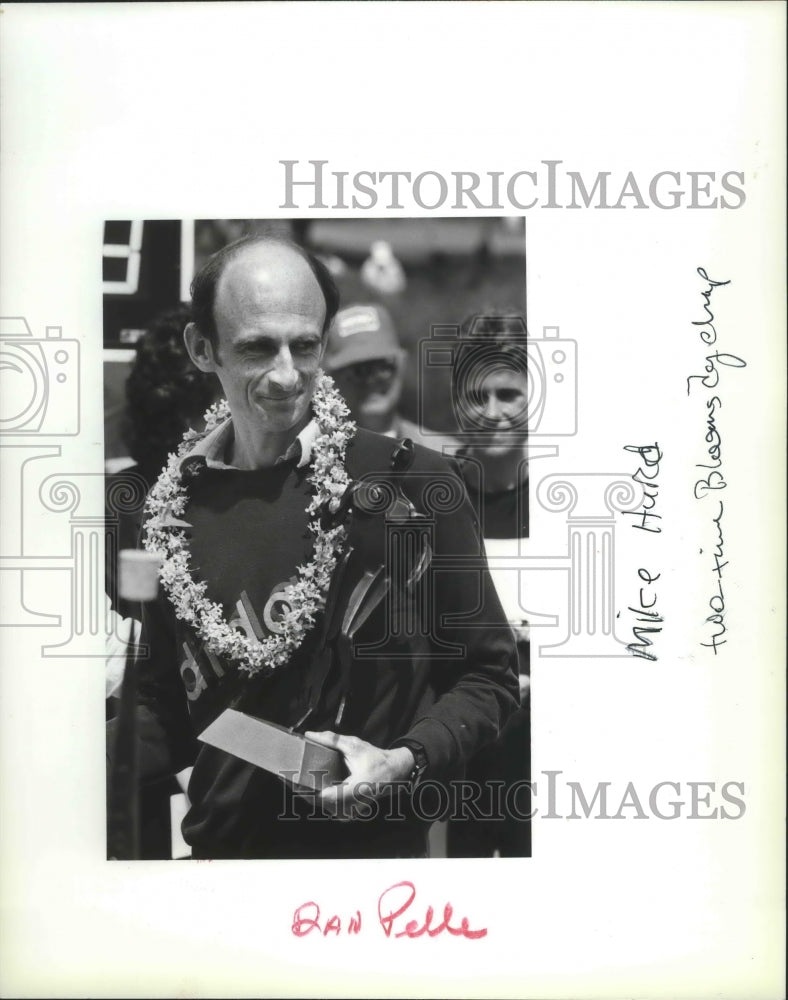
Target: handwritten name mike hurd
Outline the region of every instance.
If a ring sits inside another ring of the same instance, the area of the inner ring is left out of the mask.
[[[637,509],[625,510],[624,514],[634,517],[633,528],[649,534],[660,534],[662,516],[656,510],[659,493],[658,476],[663,455],[657,442],[645,445],[625,445],[624,450],[639,456],[641,463],[631,478],[642,490],[642,499]],[[650,636],[660,633],[664,620],[658,610],[656,589],[652,589],[662,574],[641,566],[637,572],[640,583],[637,606],[630,605],[627,610],[635,616],[635,623],[632,627],[633,641],[627,645],[628,651],[635,655],[652,661],[657,659],[656,653],[650,648],[653,644]]]
[[[711,306],[713,297],[718,290],[731,284],[730,280],[721,281],[711,278],[703,267],[697,267],[697,273],[706,285],[701,292],[704,317],[692,322],[705,349],[716,348],[705,355],[704,373],[690,375],[687,379],[687,395],[701,395],[705,404],[706,428],[704,437],[705,451],[702,461],[696,462],[696,468],[702,470],[694,484],[693,493],[695,499],[710,508],[713,544],[710,554],[700,547],[700,555],[706,555],[712,577],[712,592],[707,604],[711,613],[704,620],[709,627],[708,641],[701,641],[702,646],[712,648],[716,656],[719,647],[727,642],[725,619],[726,610],[723,583],[724,569],[729,565],[724,555],[724,502],[720,493],[728,487],[723,467],[724,450],[722,437],[717,422],[719,412],[723,409],[722,392],[723,370],[746,368],[746,362],[738,356],[720,351],[714,313]]]

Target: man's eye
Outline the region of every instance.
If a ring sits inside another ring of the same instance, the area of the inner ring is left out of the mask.
[[[508,403],[517,401],[522,396],[518,389],[505,389],[503,390],[499,390],[498,397],[501,402]]]
[[[266,342],[262,341],[248,344],[242,348],[242,354],[245,356],[254,357],[267,355],[271,353],[275,350],[274,346]]]
[[[298,341],[294,346],[294,350],[298,353],[312,353],[319,348],[319,341],[315,340],[306,340],[304,341]]]

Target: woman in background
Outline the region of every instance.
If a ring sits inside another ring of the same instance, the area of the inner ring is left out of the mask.
[[[462,325],[462,340],[456,354],[452,377],[455,412],[465,443],[456,456],[471,500],[475,507],[488,554],[519,556],[521,539],[529,535],[527,424],[529,395],[526,329],[522,316],[491,313],[471,315]],[[507,797],[494,795],[492,782],[503,782],[505,788],[530,781],[530,750],[529,647],[527,622],[522,621],[518,593],[511,590],[512,571],[497,573],[491,566],[491,573],[518,639],[521,706],[505,726],[497,742],[481,751],[469,764],[465,778],[481,785],[480,808],[495,814],[487,818],[450,818],[447,830],[447,853],[449,857],[522,857],[531,855],[530,819],[530,791],[521,784],[522,793],[516,796],[516,812],[505,815],[495,805],[499,797],[503,803]]]

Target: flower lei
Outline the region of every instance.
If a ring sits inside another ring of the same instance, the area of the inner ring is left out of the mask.
[[[280,631],[259,641],[234,628],[224,617],[222,607],[206,598],[207,583],[194,581],[190,573],[188,548],[183,530],[187,525],[178,519],[185,513],[187,498],[181,462],[197,441],[202,439],[231,415],[225,399],[206,410],[204,432],[187,431],[177,451],[172,454],[147,499],[144,547],[162,558],[159,577],[173,605],[178,618],[192,626],[211,652],[232,661],[251,676],[261,671],[268,673],[287,663],[325,606],[328,587],[346,536],[346,528],[341,524],[325,531],[318,516],[309,521],[309,529],[314,538],[312,561],[297,567],[297,579],[284,590],[283,602],[289,606],[278,623]],[[341,498],[351,484],[344,465],[346,449],[357,427],[348,418],[349,410],[330,377],[321,371],[317,376],[312,406],[320,431],[313,444],[311,473],[308,481],[314,492],[306,509],[309,516],[317,515],[325,505],[332,514],[338,511]]]

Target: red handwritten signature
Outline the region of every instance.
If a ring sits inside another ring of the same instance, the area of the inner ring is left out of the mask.
[[[411,881],[402,881],[391,886],[382,892],[377,903],[377,922],[387,938],[416,938],[426,935],[433,938],[445,933],[451,936],[474,940],[486,937],[488,928],[470,929],[468,917],[462,917],[457,925],[453,925],[454,911],[452,904],[447,902],[444,906],[441,921],[434,925],[435,913],[432,905],[427,906],[423,918],[414,916],[415,909],[416,887]],[[295,936],[305,937],[314,931],[326,938],[329,934],[340,935],[343,930],[343,920],[337,913],[322,917],[320,906],[314,901],[308,901],[299,906],[294,912],[291,930]],[[344,931],[348,934],[358,934],[362,930],[363,920],[361,911],[357,909],[344,921]]]

